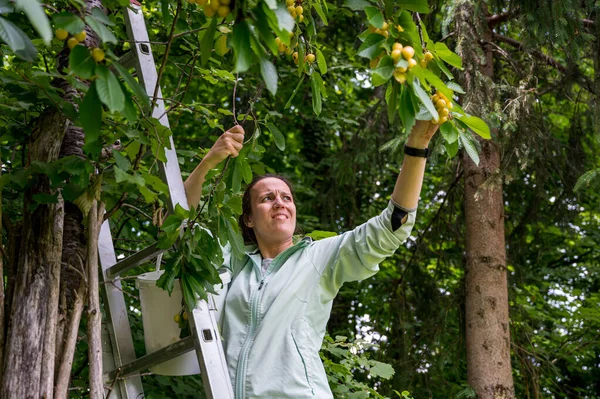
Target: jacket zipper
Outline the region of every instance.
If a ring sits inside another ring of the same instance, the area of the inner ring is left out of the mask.
[[[244,389],[246,373],[246,368],[249,351],[254,340],[254,336],[258,322],[257,318],[258,316],[258,310],[260,299],[262,292],[261,290],[264,284],[265,278],[264,276],[260,282],[257,290],[253,294],[251,298],[251,320],[248,335],[242,347],[236,375],[236,392],[235,399],[242,399],[245,397],[244,393]]]
[[[273,260],[264,276],[263,275],[258,287],[251,296],[251,309],[251,318],[248,335],[242,347],[238,361],[238,367],[236,373],[236,386],[235,399],[245,399],[245,394],[244,390],[246,375],[246,370],[248,355],[255,337],[254,337],[257,327],[258,321],[258,311],[260,300],[262,296],[262,289],[264,286],[266,277],[270,274],[281,261],[285,262],[291,255],[291,252],[288,256],[288,251],[293,252],[307,244],[297,244],[278,255],[274,260]]]

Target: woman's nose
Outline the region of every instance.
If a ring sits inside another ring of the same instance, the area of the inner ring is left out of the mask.
[[[273,205],[275,208],[279,208],[283,207],[283,203],[281,199],[282,198],[276,197],[274,201]]]

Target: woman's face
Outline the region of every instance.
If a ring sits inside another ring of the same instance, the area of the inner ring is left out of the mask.
[[[258,241],[266,243],[275,244],[284,242],[292,237],[296,227],[296,209],[290,189],[286,183],[277,178],[268,177],[255,184],[250,193],[252,213],[247,218],[247,226],[253,228],[255,234]]]

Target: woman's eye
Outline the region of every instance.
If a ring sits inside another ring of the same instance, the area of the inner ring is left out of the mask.
[[[284,199],[288,201],[291,201],[292,200],[290,196],[284,196]]]

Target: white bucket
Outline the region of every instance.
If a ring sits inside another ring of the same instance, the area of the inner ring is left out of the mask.
[[[180,340],[179,336],[181,331],[178,325],[174,320],[174,316],[182,310],[182,296],[179,281],[175,281],[174,288],[170,296],[167,292],[155,284],[164,271],[156,271],[139,275],[136,281],[140,296],[146,353],[149,354]],[[189,352],[150,368],[150,371],[156,374],[173,376],[199,374],[200,370],[195,350]],[[230,273],[226,271],[219,274],[223,282],[223,288],[219,285],[215,286],[215,290],[219,295],[213,296],[217,311],[217,321],[224,306],[228,284],[231,279]]]

